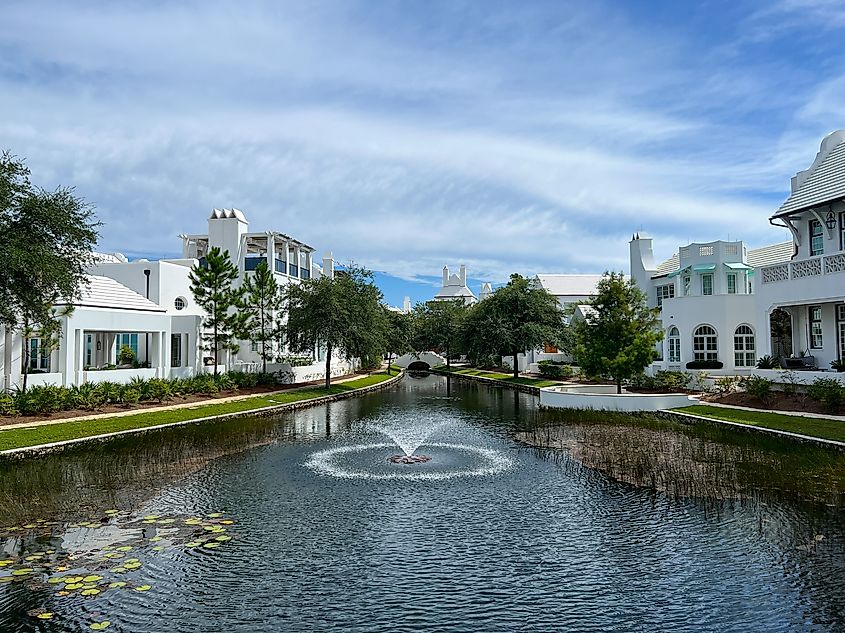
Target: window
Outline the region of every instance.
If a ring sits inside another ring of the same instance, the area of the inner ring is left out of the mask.
[[[717,333],[713,327],[706,325],[701,325],[694,331],[693,342],[694,361],[714,361],[718,360],[718,356]]]
[[[727,273],[727,294],[737,294],[737,273]]]
[[[244,262],[244,271],[252,271],[256,270],[261,262],[265,261],[265,258],[261,256],[254,256],[250,257],[245,257]]]
[[[691,280],[691,276],[684,276],[682,280],[683,296],[689,296],[690,292]]]
[[[115,363],[119,363],[120,351],[123,346],[129,346],[134,352],[136,360],[138,359],[138,333],[121,333],[116,335],[115,358]]]
[[[746,272],[746,276],[747,294],[753,294],[753,288],[751,274],[747,273]]]
[[[171,367],[182,367],[182,338],[181,334],[175,334],[171,334],[171,346],[170,363]]]
[[[681,363],[681,343],[678,328],[673,326],[669,329],[668,336],[668,361],[671,363]]]
[[[86,334],[85,347],[85,366],[89,367],[93,365],[93,335],[89,333],[90,334]]]
[[[845,251],[845,211],[839,213],[840,240],[840,250]]]
[[[754,367],[756,364],[755,341],[754,333],[750,326],[746,325],[740,325],[735,332],[734,339],[735,367]]]
[[[185,308],[187,304],[186,300],[182,297],[177,297],[174,301],[174,306],[177,311],[182,311],[180,310],[186,309]]]
[[[50,372],[50,353],[46,347],[42,343],[42,338],[29,338],[29,361],[28,372],[33,370],[46,372]]]
[[[284,260],[277,258],[275,260],[275,272],[284,274],[286,270],[286,264]]]
[[[824,243],[823,229],[822,224],[817,220],[814,219],[809,221],[810,239],[810,256],[823,255],[824,249],[823,241]]]
[[[708,296],[713,294],[713,273],[708,273],[706,274],[702,274],[701,278],[702,286],[702,294]]]
[[[251,341],[251,351],[257,353],[259,350],[259,345],[258,341]]]
[[[810,340],[810,349],[823,349],[823,343],[822,310],[821,306],[809,306],[808,313]]]
[[[657,307],[661,309],[662,304],[665,299],[674,298],[675,294],[675,289],[674,284],[669,284],[660,286],[656,287],[657,297]]]

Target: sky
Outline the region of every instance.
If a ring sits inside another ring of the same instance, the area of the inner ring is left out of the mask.
[[[27,161],[36,183],[48,189],[66,184],[94,205],[102,223],[99,250],[153,258],[180,255],[179,233],[203,233],[212,207],[240,208],[254,230],[286,232],[343,262],[353,261],[373,270],[388,302],[399,306],[405,293],[420,302],[436,293],[443,265],[468,267],[471,288],[478,293],[482,281],[503,284],[511,273],[600,273],[608,269],[627,270],[628,241],[637,230],[653,235],[658,260],[693,240],[742,239],[754,247],[790,239],[785,230],[770,226],[767,219],[788,194],[790,176],[810,164],[824,135],[845,125],[845,3],[825,0],[779,0],[759,2],[494,0],[182,1],[0,1],[0,145]]]

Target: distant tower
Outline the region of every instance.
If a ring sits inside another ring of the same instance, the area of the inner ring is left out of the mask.
[[[482,286],[480,294],[480,300],[483,300],[489,297],[492,293],[492,287],[489,282],[485,282]]]
[[[449,276],[449,271],[448,266],[444,265],[442,275],[442,285],[445,286],[448,284]]]
[[[403,312],[408,315],[411,311],[411,300],[409,296],[405,296],[403,300]]]
[[[642,231],[633,235],[630,244],[630,275],[640,288],[648,288],[651,277],[656,273],[657,266],[655,265],[653,251],[653,241],[651,237]]]
[[[334,277],[334,264],[333,255],[331,251],[327,251],[323,257],[323,276],[333,280]]]

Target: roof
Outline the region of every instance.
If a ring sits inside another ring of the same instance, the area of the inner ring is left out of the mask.
[[[791,241],[766,246],[755,249],[749,249],[747,252],[747,261],[748,265],[755,268],[785,262],[790,260],[794,253],[794,247]],[[672,257],[663,262],[658,266],[654,277],[666,275],[679,270],[679,256],[676,252]]]
[[[772,217],[779,217],[795,213],[825,203],[845,197],[845,141],[845,133],[839,131],[829,135],[822,141],[820,151],[815,160],[808,170],[798,173],[794,181],[799,184]]]
[[[71,303],[75,307],[84,307],[105,308],[119,310],[129,310],[133,311],[166,313],[165,309],[125,286],[110,278],[96,275],[87,275],[88,285],[82,289],[81,297]]]
[[[448,285],[442,287],[435,296],[436,299],[441,298],[451,298],[470,297],[475,298],[475,294],[466,286]]]
[[[543,288],[552,295],[559,296],[590,296],[596,294],[596,287],[598,283],[603,277],[603,275],[591,274],[537,274],[536,279]]]

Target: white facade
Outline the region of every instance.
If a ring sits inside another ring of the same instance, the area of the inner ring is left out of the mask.
[[[444,266],[442,273],[442,287],[434,297],[434,301],[446,301],[460,299],[466,304],[472,304],[476,303],[477,299],[475,295],[467,286],[467,276],[466,265],[460,265],[459,273],[450,275],[448,266]]]
[[[832,361],[845,359],[845,200],[845,131],[841,130],[828,135],[822,142],[820,150],[809,168],[796,174],[792,179],[790,196],[770,219],[771,224],[783,226],[791,236],[792,255],[790,260],[761,268],[756,319],[768,329],[773,311],[781,310],[788,315],[790,341],[785,350],[797,356],[812,357],[813,364],[821,370],[829,369]],[[784,346],[766,336],[761,348],[764,354],[780,355]]]

